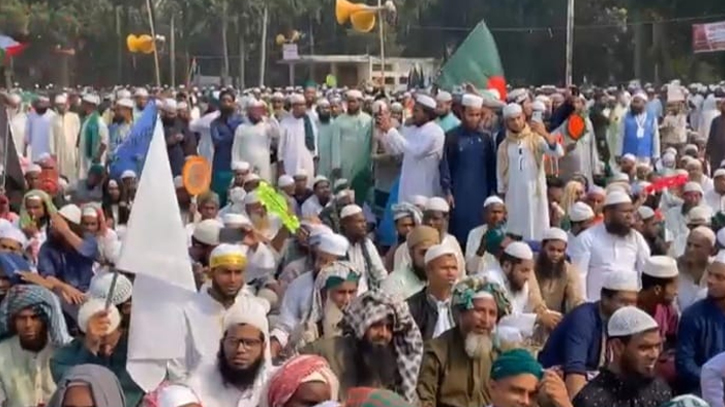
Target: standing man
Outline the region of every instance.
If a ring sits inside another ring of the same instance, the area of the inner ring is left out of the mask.
[[[318,119],[317,123],[318,133],[318,153],[317,174],[328,176],[332,176],[332,133],[334,120],[331,114],[331,104],[327,99],[323,98],[317,102],[317,113]]]
[[[496,190],[496,154],[495,141],[490,133],[481,130],[483,98],[472,94],[467,94],[462,97],[463,113],[463,123],[446,133],[443,158],[440,164],[440,174],[441,186],[449,204],[453,209],[451,224],[451,231],[459,242],[465,242],[470,231],[480,224],[480,209],[487,197],[493,194]]]
[[[527,124],[523,109],[520,105],[512,103],[505,107],[503,113],[505,123],[506,137],[498,147],[497,158],[497,180],[496,184],[499,194],[504,195],[508,214],[508,231],[517,234],[527,240],[541,240],[544,230],[549,227],[549,208],[544,167],[542,164],[544,155],[560,158],[563,154],[562,147],[557,143],[555,137],[546,132],[543,124],[531,121],[531,126]]]
[[[222,203],[226,203],[227,192],[233,178],[233,174],[231,166],[231,153],[235,132],[237,128],[243,121],[242,117],[236,113],[235,96],[230,90],[224,90],[219,94],[220,111],[219,116],[211,122],[211,137],[213,145],[212,178],[212,190],[218,194]]]
[[[264,102],[259,100],[253,100],[247,106],[247,116],[245,121],[236,128],[232,150],[232,162],[244,161],[250,164],[253,172],[257,173],[262,179],[273,185],[273,176],[271,166],[271,149],[273,142],[279,138],[277,124],[268,120],[264,115],[266,106]]]
[[[26,129],[28,116],[24,110],[21,97],[17,94],[13,93],[7,99],[7,109],[10,129],[18,156],[19,157],[23,156],[26,136]]]
[[[29,158],[34,162],[38,160],[43,154],[52,154],[52,125],[55,114],[50,108],[50,102],[47,96],[39,96],[35,103],[34,110],[28,114],[26,123],[23,155]],[[30,157],[28,154],[28,147],[30,147]]]
[[[58,168],[59,175],[66,177],[70,183],[75,182],[78,174],[78,155],[77,146],[81,125],[79,116],[75,113],[70,111],[66,96],[63,94],[55,97],[55,105],[57,114],[54,118],[53,129],[53,139],[54,149],[53,154],[55,155]]]
[[[315,173],[314,162],[317,156],[317,148],[318,132],[312,117],[308,113],[304,95],[295,94],[290,98],[292,107],[291,114],[284,117],[280,123],[280,141],[278,145],[278,161],[277,165],[278,177],[285,174],[294,175],[302,171],[309,175],[308,180],[308,186],[311,186],[311,181]]]
[[[123,143],[130,134],[133,123],[133,101],[129,98],[128,98],[117,101],[114,108],[114,116],[111,124],[109,128],[110,143],[109,148],[109,163],[113,160],[115,151],[119,145]]]
[[[161,115],[168,156],[173,177],[181,174],[186,157],[196,154],[196,140],[189,130],[188,127],[178,116],[177,102],[173,99],[168,98],[163,102]]]
[[[436,99],[437,104],[436,113],[438,116],[436,122],[443,130],[446,133],[459,126],[461,122],[452,111],[452,103],[453,99],[451,93],[444,91],[442,91],[437,94]]]
[[[442,157],[445,138],[443,131],[434,120],[436,116],[436,101],[428,95],[421,94],[416,97],[416,103],[413,110],[413,125],[403,128],[403,136],[394,128],[392,118],[382,116],[379,126],[381,131],[381,141],[388,152],[392,154],[403,154],[403,159],[401,173],[398,202],[409,202],[414,195],[431,197],[440,195],[439,169],[440,161]]]
[[[705,150],[708,158],[709,158],[710,168],[715,169],[720,167],[720,163],[725,159],[725,103],[720,103],[720,114],[716,117],[708,124],[710,129],[708,134],[706,148]]]
[[[637,158],[638,162],[647,163],[651,163],[660,157],[660,140],[658,120],[656,114],[646,109],[647,95],[641,92],[634,94],[632,99],[629,112],[626,113],[621,122],[619,128],[618,139],[621,140],[622,149],[615,152],[615,156],[621,157],[627,154],[631,154]]]
[[[109,131],[98,110],[100,103],[100,99],[98,95],[92,94],[83,95],[82,102],[82,109],[84,113],[85,119],[82,126],[78,142],[80,159],[79,164],[79,179],[85,178],[93,164],[102,164],[106,152],[109,144]]]
[[[358,90],[349,90],[347,94],[347,112],[337,117],[332,125],[331,141],[332,159],[332,177],[337,179],[341,177],[349,180],[352,188],[355,192],[356,202],[361,204],[367,200],[368,192],[370,187],[371,171],[372,129],[372,117],[361,110],[363,94]]]

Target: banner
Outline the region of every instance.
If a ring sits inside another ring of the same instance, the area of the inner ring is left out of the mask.
[[[127,170],[132,170],[140,177],[152,137],[156,128],[157,110],[155,100],[151,99],[148,102],[144,110],[134,124],[129,135],[116,149],[113,153],[113,159],[110,165],[110,174],[112,178],[119,179],[122,173]]]
[[[714,52],[719,51],[725,51],[725,21],[720,22],[703,24],[694,24],[692,32],[693,49],[694,53]]]

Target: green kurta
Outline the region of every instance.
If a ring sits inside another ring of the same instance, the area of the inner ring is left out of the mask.
[[[332,162],[333,158],[332,149],[332,141],[333,119],[327,123],[317,122],[318,132],[318,163],[317,174],[325,176],[329,178],[331,175],[333,167]]]
[[[417,390],[422,407],[479,407],[489,405],[491,401],[488,389],[488,382],[494,354],[483,355],[480,359],[472,359],[466,354],[464,339],[458,328],[454,327],[426,343],[425,349],[419,375]]]
[[[371,169],[372,139],[372,117],[366,113],[360,112],[356,115],[344,114],[337,117],[332,126],[332,141],[331,145],[332,155],[332,168],[340,168],[342,177],[347,179],[355,193],[355,200],[359,205],[368,200],[369,191],[372,185]]]
[[[82,339],[75,339],[69,344],[57,350],[50,361],[50,368],[53,379],[57,382],[61,379],[68,369],[81,364],[93,364],[103,366],[112,371],[118,378],[122,387],[126,400],[126,407],[137,407],[140,403],[144,395],[142,390],[132,379],[126,369],[128,345],[128,337],[124,335],[120,339],[118,344],[113,354],[109,357],[100,357],[88,351],[84,344]]]

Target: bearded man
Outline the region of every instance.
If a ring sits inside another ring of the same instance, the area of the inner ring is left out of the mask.
[[[367,234],[368,231],[366,218],[361,207],[354,204],[344,206],[340,213],[341,225],[341,234],[347,238],[350,243],[348,254],[349,261],[362,273],[360,284],[360,288],[361,292],[369,289],[378,289],[388,274],[385,268],[382,260],[374,244]]]
[[[609,273],[619,270],[627,270],[633,273],[640,272],[650,254],[649,246],[640,233],[633,229],[634,221],[634,207],[628,194],[619,190],[614,190],[607,194],[604,204],[604,218],[603,222],[592,227],[581,233],[573,244],[569,253],[573,264],[581,275],[580,281],[583,285],[582,291],[588,301],[598,301],[603,282]]]
[[[488,405],[491,401],[489,390],[485,384],[488,381],[492,363],[498,351],[494,346],[494,332],[498,320],[511,312],[511,305],[502,287],[482,277],[474,276],[460,281],[453,289],[452,305],[457,325],[426,344],[418,380],[417,391],[422,407],[452,406],[473,407]]]
[[[221,407],[245,405],[258,406],[264,386],[273,372],[272,361],[269,346],[269,332],[266,311],[262,305],[253,302],[243,303],[236,302],[229,310],[224,319],[224,332],[219,343],[215,364],[213,360],[197,367],[185,384],[193,390],[205,407]]]
[[[660,154],[660,137],[659,132],[658,119],[656,115],[646,110],[647,95],[642,92],[637,92],[632,98],[629,110],[620,121],[617,133],[617,140],[621,140],[620,149],[614,151],[614,157],[622,157],[626,154],[631,154],[640,162],[649,163],[659,158]]]
[[[544,302],[548,309],[565,314],[584,302],[578,273],[566,259],[566,250],[568,242],[568,236],[566,232],[558,228],[551,228],[544,232],[541,250],[538,254],[534,270]]]
[[[56,157],[58,166],[59,174],[67,178],[71,183],[76,180],[78,173],[78,160],[76,144],[81,126],[80,118],[77,114],[69,110],[69,106],[65,94],[55,96],[55,105],[57,112],[53,119],[53,134],[51,146],[51,152]]]
[[[50,290],[37,285],[19,285],[11,287],[0,309],[0,336],[5,338],[0,343],[0,405],[7,407],[21,407],[43,405],[48,402],[56,387],[50,371],[50,359],[54,351],[71,341],[57,298]]]
[[[331,184],[327,177],[318,174],[313,183],[313,195],[308,198],[301,206],[301,214],[303,218],[317,217],[324,208],[330,203],[332,199]]]
[[[372,143],[372,117],[361,110],[363,95],[359,90],[354,89],[347,92],[346,96],[347,102],[347,111],[336,118],[332,125],[331,137],[332,171],[331,176],[335,178],[345,178],[349,180],[360,205],[367,197],[370,186],[370,175]]]
[[[249,162],[254,172],[259,174],[262,179],[269,183],[273,183],[274,177],[272,171],[271,162],[272,146],[279,140],[279,129],[276,121],[271,121],[265,116],[266,106],[265,102],[258,100],[253,100],[247,106],[247,116],[245,121],[236,128],[232,148],[232,162],[239,161]]]
[[[416,384],[423,351],[423,343],[421,335],[405,303],[395,299],[379,291],[368,291],[355,299],[346,309],[341,324],[343,335],[339,337],[317,340],[300,351],[305,354],[316,354],[326,358],[333,372],[341,379],[341,398],[345,400],[348,389],[361,386],[384,388],[397,392],[411,403],[417,404]],[[390,363],[380,363],[386,360]]]
[[[384,281],[381,287],[383,291],[389,294],[400,298],[406,300],[424,288],[427,280],[424,259],[428,249],[433,246],[440,244],[440,235],[437,230],[429,226],[422,225],[416,227],[408,234],[407,241],[403,246],[409,251],[409,256],[413,260],[404,264],[390,274]]]
[[[323,98],[318,100],[316,109],[317,113],[318,141],[318,152],[317,173],[324,175],[332,175],[332,134],[334,118],[331,113],[331,103],[327,99]]]

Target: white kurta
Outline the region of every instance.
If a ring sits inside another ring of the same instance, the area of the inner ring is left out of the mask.
[[[324,208],[320,203],[318,197],[315,195],[313,195],[304,202],[301,208],[301,215],[303,218],[314,217],[318,216]]]
[[[707,205],[711,210],[713,214],[717,214],[718,212],[725,211],[725,195],[722,195],[713,189],[710,189],[704,193],[703,197],[703,201],[701,204]]]
[[[602,286],[608,274],[615,271],[629,271],[640,274],[646,261],[650,256],[649,246],[641,234],[633,229],[627,237],[621,237],[608,233],[603,223],[601,223],[588,229],[580,234],[575,242],[571,242],[569,253],[571,257],[571,262],[580,273],[581,277],[582,292],[586,295],[586,299],[591,302],[599,300]]]
[[[277,340],[283,348],[288,344],[289,336],[297,327],[310,309],[312,304],[312,295],[314,288],[314,277],[312,271],[308,271],[303,274],[295,278],[288,286],[286,290],[280,306],[280,313],[277,323],[271,332],[271,336],[277,339]]]
[[[270,121],[264,119],[255,124],[246,121],[236,128],[232,150],[232,162],[239,161],[246,161],[251,165],[252,171],[258,174],[261,178],[269,183],[273,183],[275,180],[274,174],[272,174],[270,161],[272,140],[278,137],[278,127]]]
[[[529,297],[529,282],[525,282],[522,288],[519,292],[514,292],[510,289],[510,285],[507,277],[497,261],[491,268],[484,272],[485,276],[498,284],[505,289],[507,297],[511,303],[512,309],[511,314],[500,319],[498,326],[517,330],[520,335],[524,338],[530,338],[533,334],[537,316],[534,312],[533,304],[530,304]]]
[[[10,109],[8,111],[9,115],[10,125],[10,129],[18,156],[20,157],[23,155],[23,151],[25,144],[26,135],[27,117],[26,113],[21,110],[12,113]]]
[[[314,178],[314,159],[317,155],[318,137],[318,132],[313,120],[312,125],[314,136],[314,150],[310,152],[305,143],[305,127],[303,118],[296,118],[292,115],[288,115],[281,120],[280,125],[280,139],[278,147],[278,160],[282,161],[284,166],[284,174],[293,175],[303,170],[308,174],[308,183],[311,188]]]
[[[375,246],[371,240],[366,238],[364,242],[371,261],[369,269],[366,266],[365,257],[363,254],[361,243],[350,244],[348,251],[349,262],[352,263],[361,275],[358,286],[358,294],[362,294],[369,289],[371,278],[376,279],[381,285],[388,275],[383,262]]]
[[[712,358],[703,365],[701,371],[701,377],[700,381],[702,393],[702,398],[708,403],[710,407],[725,407],[725,351]]]
[[[521,236],[526,240],[541,240],[543,233],[549,226],[549,211],[545,171],[543,165],[539,166],[533,152],[522,142],[508,144],[508,180],[504,183],[502,171],[499,163],[497,171],[497,182],[500,193],[505,193],[505,202],[508,214],[507,230]],[[563,148],[557,143],[554,149],[550,148],[544,138],[537,140],[540,144],[539,148],[545,155],[560,158],[563,154]],[[506,183],[509,188],[504,192],[503,188]],[[502,144],[499,148],[503,148],[507,144]]]
[[[445,138],[443,131],[437,123],[431,121],[419,127],[415,126],[404,127],[402,136],[394,127],[382,136],[381,143],[387,153],[396,155],[403,154],[403,159],[399,187],[398,202],[408,202],[413,195],[419,195],[427,197],[439,196],[442,194],[439,177],[439,164],[442,157]]]
[[[22,407],[46,405],[56,388],[50,369],[50,360],[56,348],[49,344],[39,353],[30,352],[22,349],[17,335],[0,341],[0,366],[0,404],[4,407]]]
[[[58,169],[59,173],[67,178],[71,183],[76,181],[78,173],[78,148],[76,147],[81,126],[80,119],[76,113],[72,112],[67,112],[55,116],[53,124],[53,154],[56,156]]]
[[[465,253],[466,271],[470,274],[480,273],[488,269],[498,262],[492,254],[487,252],[482,256],[478,256],[476,253],[481,243],[483,237],[487,230],[487,225],[484,224],[473,229],[469,233],[467,239]]]
[[[78,152],[79,156],[79,179],[85,179],[92,164],[91,160],[85,156],[86,142],[84,135],[88,120],[86,120],[81,127]],[[109,145],[109,132],[108,127],[102,119],[101,117],[98,117],[99,144],[105,145],[107,149]],[[105,151],[101,158],[101,164],[105,161],[106,152]],[[94,155],[98,153],[95,151]]]
[[[30,149],[29,156],[33,162],[37,161],[42,154],[52,154],[51,146],[52,140],[52,125],[55,114],[50,108],[42,115],[32,112],[28,114],[25,133],[25,143]]]
[[[220,113],[219,111],[214,111],[203,116],[198,119],[194,120],[190,123],[190,131],[199,134],[198,152],[200,156],[204,157],[209,163],[212,163],[214,151],[213,143],[211,137],[211,124],[215,119],[219,117]]]
[[[186,384],[200,400],[204,407],[258,407],[259,403],[267,382],[275,370],[270,361],[266,361],[260,370],[253,386],[249,389],[242,391],[232,385],[225,383],[220,373],[216,363],[210,363],[202,365],[191,375]]]

